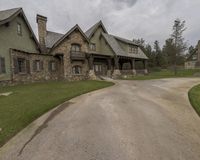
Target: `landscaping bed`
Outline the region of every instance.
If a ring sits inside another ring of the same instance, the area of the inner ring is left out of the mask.
[[[114,84],[110,82],[100,81],[87,81],[67,82],[61,81],[63,82],[53,82],[39,83],[20,85],[12,86],[0,87],[0,95],[1,93],[0,100],[0,146],[2,146],[6,141],[33,121],[51,109],[64,102],[72,98],[91,91],[106,87],[113,85]]]

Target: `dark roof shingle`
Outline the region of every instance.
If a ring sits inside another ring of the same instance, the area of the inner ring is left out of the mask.
[[[63,36],[65,35],[63,34],[50,31],[47,31],[46,43],[46,47],[49,48],[50,48]]]

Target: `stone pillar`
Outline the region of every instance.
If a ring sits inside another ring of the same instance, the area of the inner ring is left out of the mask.
[[[111,77],[111,59],[109,59],[111,58],[107,59],[108,66],[107,75],[109,77]]]
[[[136,75],[135,63],[135,59],[131,59],[131,68],[133,72],[133,75]]]
[[[121,76],[121,73],[119,69],[119,57],[115,57],[114,60],[114,70],[112,76],[113,78],[117,78]]]
[[[89,79],[94,80],[98,79],[97,78],[94,71],[94,57],[91,55],[90,54],[89,61],[89,76],[88,74],[89,78]]]
[[[147,60],[143,60],[144,68],[144,73],[147,74],[148,74],[148,65]]]

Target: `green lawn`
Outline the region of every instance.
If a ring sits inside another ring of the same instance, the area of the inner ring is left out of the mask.
[[[121,79],[130,80],[147,80],[154,79],[169,78],[184,77],[195,77],[193,76],[197,73],[199,73],[200,76],[200,69],[194,69],[186,70],[184,69],[180,70],[179,69],[177,74],[175,77],[173,70],[169,70],[165,69],[166,70],[157,71],[153,71],[151,72],[147,75],[145,75],[131,76],[124,78],[124,77]]]
[[[190,100],[191,105],[194,107],[194,108],[200,117],[200,85],[198,85],[194,87],[189,91],[188,95]]]
[[[7,96],[0,96],[0,127],[2,130],[0,133],[0,147],[10,138],[37,118],[46,112],[58,105],[72,98],[85,93],[95,90],[113,85],[114,84],[110,82],[100,81],[85,81],[71,82],[67,82],[61,81],[63,82],[54,82],[38,83],[22,85],[4,87],[0,87],[0,93],[11,92],[14,93],[6,97]]]

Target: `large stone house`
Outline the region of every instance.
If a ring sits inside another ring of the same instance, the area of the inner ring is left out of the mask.
[[[190,54],[186,60],[185,64],[185,68],[188,69],[195,69],[200,68],[200,40],[199,40],[197,45],[194,51],[192,51],[194,52]]]
[[[135,75],[139,71],[147,74],[147,57],[140,48],[140,46],[132,41],[119,37],[111,35],[108,33],[102,21],[98,22],[85,32],[77,25],[70,29],[66,34],[62,34],[50,31],[47,30],[47,17],[37,15],[36,19],[38,26],[38,33],[39,43],[21,7],[7,10],[0,11],[0,82],[20,82],[29,81],[52,80],[60,79],[73,80],[96,79],[100,76],[107,76],[115,78],[121,75]]]

